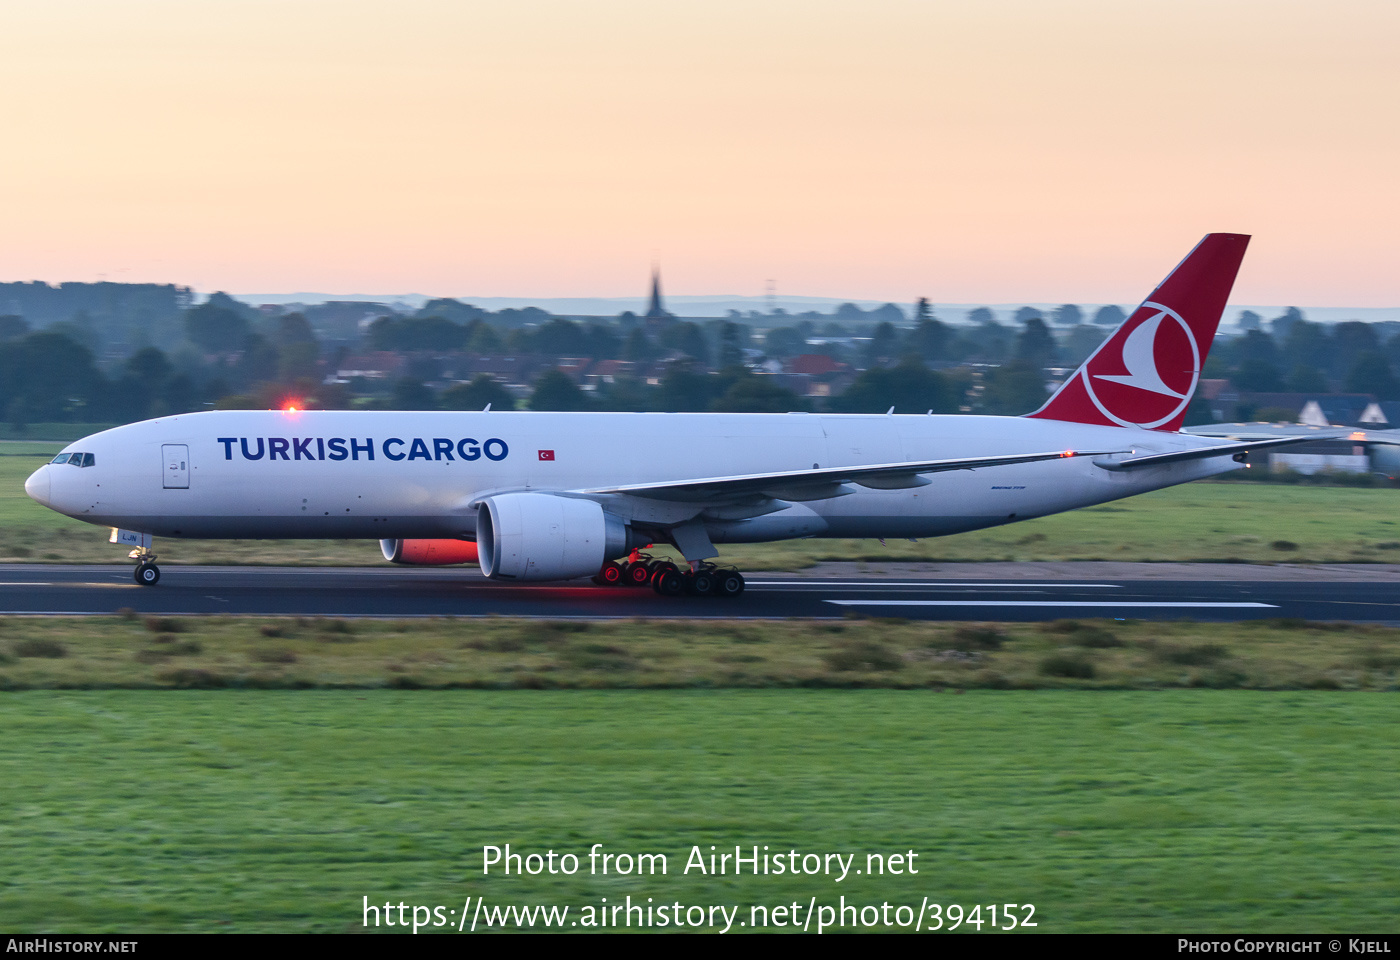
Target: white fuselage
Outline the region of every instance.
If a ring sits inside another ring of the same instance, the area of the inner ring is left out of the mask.
[[[476,500],[509,491],[563,492],[633,484],[846,466],[1069,450],[1167,452],[1211,446],[1212,441],[1179,434],[1013,417],[885,415],[454,412],[230,411],[172,416],[112,429],[69,445],[68,450],[93,454],[92,465],[49,464],[25,484],[31,496],[61,513],[87,522],[165,537],[234,538],[442,538],[475,536]],[[986,527],[1100,503],[1236,469],[1240,465],[1223,456],[1125,471],[1108,470],[1085,456],[930,474],[928,486],[883,490],[849,485],[850,495],[792,503],[756,517],[737,509],[654,501],[628,496],[599,497],[608,511],[630,523],[673,524],[701,516],[714,542],[748,542],[800,537],[929,537]]]

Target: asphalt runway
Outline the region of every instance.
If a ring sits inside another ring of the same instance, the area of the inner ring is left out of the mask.
[[[979,579],[891,578],[882,576],[820,577],[753,573],[743,596],[729,600],[695,597],[663,598],[646,589],[597,587],[588,582],[536,585],[499,584],[485,579],[475,569],[162,566],[162,581],[153,588],[134,584],[129,565],[65,566],[28,564],[0,566],[0,615],[109,615],[126,607],[143,614],[211,614],[338,617],[515,616],[546,618],[840,618],[852,612],[863,615],[938,620],[1047,620],[1076,617],[1227,621],[1278,617],[1400,624],[1400,581],[1346,581],[1324,580],[1023,578]]]

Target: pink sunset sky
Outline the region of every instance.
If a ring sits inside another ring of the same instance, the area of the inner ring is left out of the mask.
[[[1207,231],[1254,234],[1234,302],[1378,307],[1399,305],[1400,5],[1391,0],[1038,0],[803,2],[652,0],[392,0],[45,0],[0,11],[0,279],[160,281],[239,292],[321,291],[541,297],[635,295],[658,259],[670,294],[760,294],[770,278],[782,294],[943,302],[1135,302]]]

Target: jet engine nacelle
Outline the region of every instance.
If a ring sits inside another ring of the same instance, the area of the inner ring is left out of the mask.
[[[478,548],[476,543],[454,539],[418,539],[400,540],[387,539],[379,541],[385,560],[404,565],[447,565],[473,563],[478,563]]]
[[[1376,443],[1367,447],[1372,471],[1393,478],[1400,475],[1400,446]]]
[[[538,493],[512,493],[493,496],[481,502],[476,522],[481,569],[489,578],[521,580],[561,580],[596,575],[605,561],[626,554],[629,549],[629,530],[621,520],[606,513],[595,501]]]

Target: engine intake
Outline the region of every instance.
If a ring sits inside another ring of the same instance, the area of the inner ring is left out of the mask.
[[[477,536],[482,572],[492,579],[534,580],[560,580],[595,575],[605,561],[626,554],[631,547],[628,527],[618,518],[608,514],[594,501],[540,493],[511,493],[490,497],[479,504],[477,520]]]
[[[416,539],[402,540],[387,539],[379,541],[385,559],[397,564],[412,565],[447,565],[473,563],[478,563],[478,548],[476,543],[454,539],[438,539],[434,540]]]

